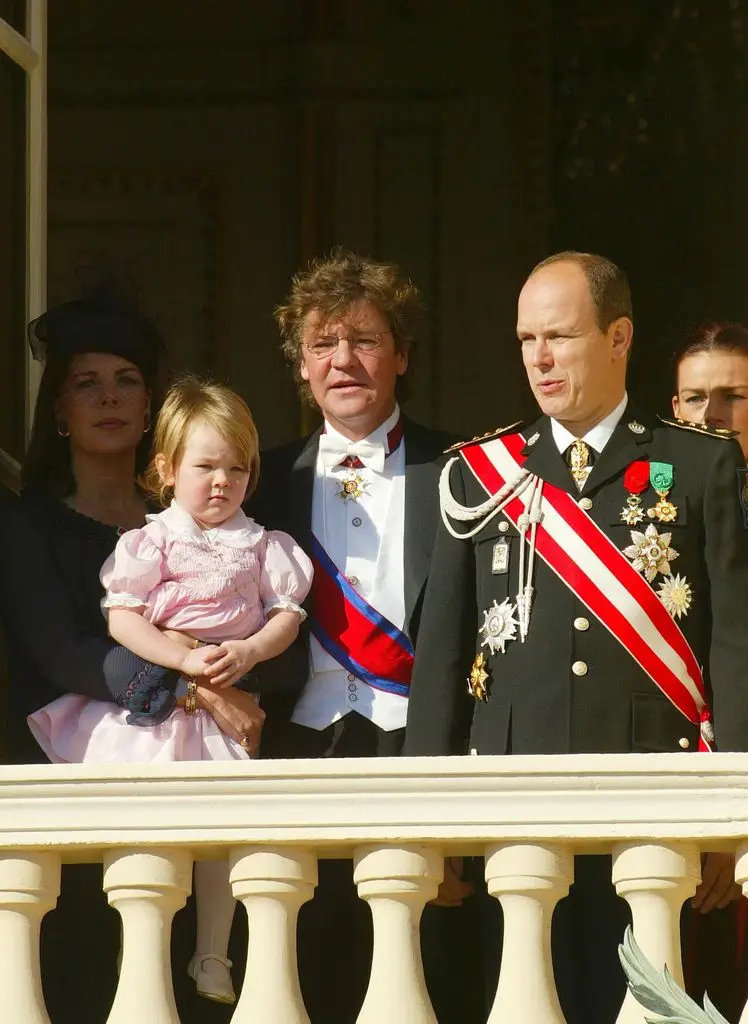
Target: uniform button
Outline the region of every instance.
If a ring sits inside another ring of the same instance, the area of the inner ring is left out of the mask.
[[[355,587],[359,585],[359,578],[355,576],[351,576],[350,578],[349,576],[349,583],[353,586]]]
[[[351,702],[355,702],[359,699],[356,693],[350,693],[349,696],[349,701]]]
[[[352,520],[352,525],[355,527],[360,527],[362,523],[362,521],[360,517],[354,517]]]
[[[584,497],[579,500],[579,505],[583,510],[589,511],[593,506],[592,500],[588,497]]]
[[[690,746],[690,740],[686,737],[681,737],[679,740],[679,746],[683,749],[688,749]]]
[[[348,690],[351,692],[356,692],[357,688],[357,684],[355,683],[349,683],[348,686]]]
[[[498,526],[499,532],[504,533],[508,532],[509,528],[509,523],[506,521],[501,521]]]
[[[577,676],[583,676],[587,674],[588,670],[588,666],[585,662],[581,661],[575,661],[572,665],[572,672]]]
[[[584,617],[577,617],[574,621],[574,628],[579,631],[585,631],[589,629],[590,625],[589,620]]]
[[[356,676],[352,673],[348,673],[347,677],[349,682],[353,682],[356,680]]]

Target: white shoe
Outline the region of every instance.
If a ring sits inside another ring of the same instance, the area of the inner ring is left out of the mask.
[[[230,973],[232,962],[224,957],[214,953],[202,954],[195,953],[189,963],[187,971],[189,975],[196,983],[197,992],[202,997],[226,1004],[232,1004],[236,1002],[236,997]]]

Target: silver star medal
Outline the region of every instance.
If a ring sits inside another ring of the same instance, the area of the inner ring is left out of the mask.
[[[690,584],[687,579],[679,574],[671,575],[665,577],[664,581],[659,584],[658,596],[669,613],[675,620],[687,615],[693,600],[693,592]]]
[[[513,616],[517,609],[516,605],[510,603],[509,599],[505,599],[500,606],[495,599],[490,608],[484,611],[484,622],[478,631],[481,638],[481,647],[487,646],[492,654],[505,653],[505,645],[508,640],[515,639],[519,621]]]
[[[635,570],[642,572],[648,582],[652,582],[658,574],[668,577],[671,573],[670,562],[678,557],[678,552],[670,546],[672,533],[665,533],[659,534],[654,524],[649,524],[644,532],[632,530],[631,535],[633,544],[623,549],[623,554],[631,560]]]

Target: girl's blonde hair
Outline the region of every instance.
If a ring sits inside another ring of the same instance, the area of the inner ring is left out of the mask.
[[[176,382],[168,391],[155,423],[151,459],[141,481],[143,489],[163,506],[167,506],[173,496],[173,488],[165,484],[156,465],[156,455],[163,455],[167,474],[172,475],[179,466],[191,429],[197,424],[208,424],[225,440],[234,445],[249,473],[247,497],[256,489],[259,479],[260,467],[258,434],[251,412],[242,398],[227,386],[188,374]]]

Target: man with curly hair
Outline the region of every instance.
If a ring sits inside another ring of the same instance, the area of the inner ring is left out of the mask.
[[[438,518],[438,478],[444,450],[455,438],[415,423],[402,414],[399,403],[407,397],[423,310],[417,288],[396,266],[337,249],[294,277],[288,300],[276,311],[285,354],[292,366],[303,398],[318,408],[324,422],[311,436],[264,454],[257,508],[258,519],[293,535],[315,561],[315,581],[309,601],[309,680],[288,716],[270,707],[264,755],[292,757],[399,756],[404,738],[413,652]],[[350,861],[321,861],[318,895],[302,909],[299,927],[299,965],[304,998],[313,1024],[348,1024],[355,1019],[366,991],[371,957],[371,917],[352,884]],[[447,926],[459,930],[462,913],[428,908],[424,920],[426,974],[439,1021],[467,1023],[464,992],[452,1011],[446,978],[454,978],[453,958],[439,935]]]

